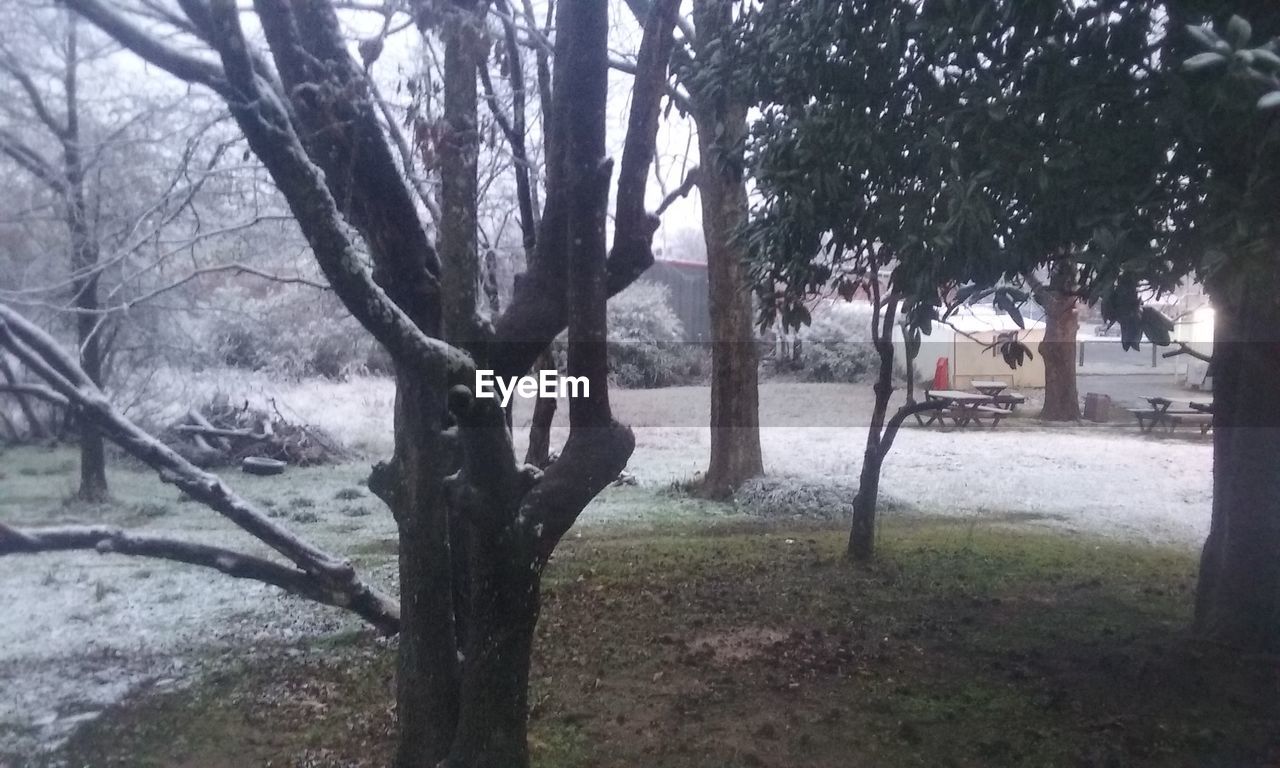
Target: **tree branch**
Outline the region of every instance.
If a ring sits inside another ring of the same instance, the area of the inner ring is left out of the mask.
[[[50,388],[31,384],[2,384],[0,388],[0,393],[31,396],[62,407],[67,407],[69,403],[67,399]]]
[[[1185,342],[1172,342],[1178,346],[1177,349],[1162,353],[1162,358],[1169,358],[1182,355],[1186,355],[1203,362],[1208,363],[1212,363],[1213,359],[1212,355],[1208,355],[1193,348]]]
[[[0,152],[8,156],[21,167],[57,194],[62,195],[66,189],[65,179],[42,157],[24,143],[16,136],[4,128],[0,128]]]
[[[887,423],[880,439],[881,456],[887,455],[904,421],[911,416],[924,412],[946,408],[950,404],[945,401],[935,400],[928,400],[919,402],[907,404],[899,408]]]
[[[17,81],[19,85],[27,95],[30,104],[37,118],[59,139],[65,138],[68,127],[58,120],[47,107],[43,97],[28,73],[21,66],[14,56],[6,51],[0,57],[0,69],[6,72]]]
[[[259,509],[226,486],[218,476],[199,469],[123,416],[69,355],[46,333],[6,306],[0,303],[0,344],[16,355],[24,365],[77,407],[81,417],[131,455],[156,470],[163,481],[174,485],[195,499],[203,503],[287,558],[333,593],[343,593],[343,605],[385,631],[390,617],[398,617],[398,607],[394,601],[361,581],[349,562],[322,551],[278,525]]]
[[[660,216],[673,204],[678,200],[687,197],[690,192],[701,183],[701,169],[695,166],[687,172],[686,177],[678,187],[668,193],[655,211],[655,216]]]
[[[646,25],[640,53],[641,71],[635,79],[631,110],[618,181],[613,248],[606,262],[607,292],[611,297],[631,283],[652,264],[651,242],[657,219],[644,210],[645,190],[654,152],[659,109],[671,46],[671,32],[676,0],[661,0]],[[537,262],[518,279],[514,298],[496,325],[495,342],[489,362],[500,377],[524,375],[542,350],[568,325],[563,280],[568,275],[566,234],[570,203],[564,199],[564,148],[549,140],[547,150],[548,196],[539,234]],[[585,119],[575,97],[560,90],[562,57],[557,58],[555,106],[551,116],[553,121]]]
[[[346,592],[332,590],[321,580],[303,570],[286,566],[266,559],[224,548],[159,536],[133,533],[111,526],[76,526],[29,528],[16,528],[0,523],[0,556],[78,550],[93,550],[103,554],[116,554],[154,558],[211,568],[232,577],[262,582],[321,604],[351,609],[350,597]],[[365,618],[384,634],[396,634],[399,624],[398,612],[369,613]],[[394,609],[393,603],[383,607]]]
[[[127,20],[125,16],[98,0],[65,0],[67,7],[82,16],[144,60],[157,66],[184,81],[204,85],[224,96],[228,93],[228,87],[222,70],[214,63],[185,53],[161,42],[153,36]]]

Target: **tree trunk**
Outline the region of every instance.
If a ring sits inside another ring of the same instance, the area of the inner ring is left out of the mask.
[[[539,398],[535,403],[529,430],[525,462],[539,468],[545,468],[549,462],[551,437],[551,431],[557,409],[557,401],[553,398]],[[538,370],[552,370],[556,368],[554,354],[549,349],[540,355],[534,368]]]
[[[417,371],[398,372],[395,411],[395,454],[391,462],[375,466],[368,487],[390,506],[398,526],[401,624],[396,681],[399,733],[396,768],[434,766],[447,755],[458,722],[460,670],[454,611],[454,567],[450,539],[450,524],[443,486],[443,474],[455,465],[456,448],[442,434],[445,406],[441,384],[424,381]]]
[[[740,168],[734,161],[725,159],[726,148],[738,147],[746,134],[746,108],[743,104],[701,105],[696,118],[702,174],[700,185],[702,217],[707,254],[709,299],[712,331],[711,430],[710,463],[703,482],[703,493],[715,499],[731,495],[745,480],[764,473],[759,430],[758,354],[753,339],[752,303],[744,268],[746,256],[742,245],[735,241],[735,232],[747,217],[746,191]],[[726,14],[729,6],[721,0],[699,0],[698,6],[717,6],[716,10],[704,9],[703,14],[720,13],[720,5]]]
[[[539,613],[541,567],[537,555],[523,546],[516,526],[509,526],[501,535],[489,536],[473,531],[472,584],[470,612],[473,629],[466,647],[460,722],[446,768],[519,768],[530,765],[527,736],[529,674],[534,633]]]
[[[1046,311],[1044,339],[1038,347],[1045,367],[1045,398],[1041,419],[1047,421],[1079,421],[1081,415],[1076,373],[1077,334],[1079,326],[1077,307],[1078,301],[1075,295],[1076,270],[1074,264],[1065,262],[1055,266],[1048,287],[1036,291],[1036,299]]]
[[[893,390],[894,349],[891,343],[876,341],[875,345],[880,358],[880,366],[877,380],[874,386],[875,400],[867,435],[866,445],[858,490],[854,498],[851,528],[846,557],[856,562],[867,562],[874,556],[874,538],[880,476],[884,456],[883,435],[888,406]]]
[[[1267,265],[1258,264],[1247,276],[1236,276],[1237,291],[1214,291],[1215,333],[1212,368],[1214,397],[1214,486],[1211,530],[1202,552],[1196,607],[1196,627],[1205,637],[1253,652],[1280,654],[1280,403],[1273,397],[1280,375],[1280,270],[1273,261]]]
[[[67,224],[71,241],[72,303],[76,311],[76,326],[81,366],[92,382],[101,389],[104,384],[103,377],[98,288],[99,249],[84,188],[84,167],[81,153],[78,117],[78,84],[77,31],[74,16],[68,27],[64,85],[67,111],[66,130],[62,138],[64,171],[66,183],[65,200]],[[105,441],[86,419],[78,419],[80,450],[80,484],[77,496],[83,501],[100,502],[108,498],[108,489],[105,471]]]
[[[75,321],[81,366],[96,386],[104,387],[103,375],[99,307],[97,266],[99,251],[89,222],[77,150],[68,149],[68,179],[72,189],[68,206],[68,225],[72,241],[73,303],[77,313]],[[107,500],[108,488],[105,470],[105,447],[103,437],[84,418],[77,421],[80,449],[80,484],[77,495],[82,501],[99,502]]]

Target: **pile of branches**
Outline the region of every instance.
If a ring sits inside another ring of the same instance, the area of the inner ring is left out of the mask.
[[[234,404],[225,396],[219,395],[201,407],[189,409],[186,414],[163,430],[158,438],[190,463],[202,468],[239,465],[246,457],[261,457],[278,460],[294,466],[306,466],[337,463],[350,459],[350,455],[335,438],[319,428],[287,421],[277,410],[273,413],[251,407],[247,401],[240,405]]]

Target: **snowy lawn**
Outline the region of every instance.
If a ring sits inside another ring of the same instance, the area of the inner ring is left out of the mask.
[[[133,688],[179,686],[206,668],[314,637],[354,631],[358,623],[336,611],[280,595],[274,589],[191,568],[132,558],[71,553],[0,559],[0,762],[56,742],[73,728]],[[886,464],[882,486],[884,516],[929,515],[960,516],[982,526],[1042,526],[1193,549],[1207,533],[1211,490],[1211,447],[1206,439],[1141,437],[1131,425],[1047,429],[1028,419],[1014,419],[994,431],[904,428]],[[758,515],[840,517],[855,490],[871,395],[863,387],[777,383],[762,386],[763,441],[768,478],[752,484],[735,504],[715,504],[682,497],[671,488],[704,468],[709,444],[707,388],[617,392],[614,399],[621,419],[634,425],[639,443],[630,467],[640,486],[611,488],[588,508],[580,523],[585,536],[597,525],[657,525]],[[244,394],[251,399],[274,398],[299,417],[344,436],[354,434],[370,459],[336,467],[292,470],[280,479],[226,473],[233,485],[319,545],[350,557],[375,582],[394,589],[395,530],[389,513],[362,485],[371,461],[389,449],[391,385],[386,380],[362,379],[340,384],[306,384]],[[110,474],[115,503],[97,509],[62,502],[75,490],[75,453],[71,450],[18,449],[0,455],[0,519],[10,524],[113,523],[258,551],[251,539],[125,460],[115,460]],[[527,423],[528,409],[517,412],[517,424]]]

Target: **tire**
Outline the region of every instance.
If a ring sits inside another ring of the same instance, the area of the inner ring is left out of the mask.
[[[243,459],[241,463],[242,472],[249,474],[263,476],[278,475],[284,472],[285,467],[287,466],[286,462],[264,457],[251,456]]]

